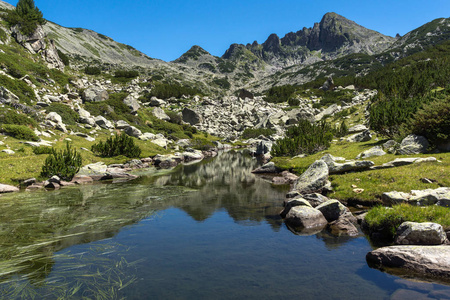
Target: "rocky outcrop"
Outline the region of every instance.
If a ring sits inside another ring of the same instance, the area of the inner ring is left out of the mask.
[[[421,136],[414,135],[412,134],[403,139],[398,150],[397,149],[397,154],[406,155],[415,154],[426,153],[427,150],[429,146],[429,142],[428,141],[425,137]]]
[[[19,190],[20,189],[14,186],[4,184],[0,184],[0,195],[1,193],[5,193],[18,192]]]
[[[435,189],[417,190],[413,190],[409,193],[399,192],[395,191],[383,193],[382,196],[382,200],[385,205],[393,205],[403,203],[408,203],[412,205],[426,206],[427,205],[437,205],[446,207],[450,207],[450,187],[443,187]]]
[[[386,155],[386,153],[381,146],[376,146],[374,147],[369,149],[357,155],[356,159],[363,159],[375,156],[381,156]]]
[[[328,178],[329,173],[327,164],[323,160],[318,160],[311,164],[310,166],[299,178],[295,184],[294,191],[300,194],[308,194],[318,192],[320,193],[329,183]]]
[[[403,245],[401,246],[393,246],[380,248],[370,252],[367,254],[366,259],[369,264],[369,266],[377,268],[391,268],[390,272],[397,270],[400,272],[408,271],[410,276],[412,272],[418,277],[439,279],[449,281],[450,279],[450,246],[446,245],[430,246]]]
[[[298,176],[287,171],[283,171],[280,175],[282,176],[277,176],[272,179],[272,183],[275,184],[281,185],[286,184],[291,184],[295,183],[298,179]]]
[[[192,125],[195,125],[201,123],[202,119],[200,115],[196,112],[193,110],[188,108],[184,108],[182,112],[182,117],[183,121]]]
[[[129,95],[123,99],[123,103],[129,107],[131,115],[132,114],[137,114],[137,112],[141,107],[141,106],[135,97],[130,94],[131,95]]]
[[[412,158],[408,157],[409,158],[398,158],[393,161],[385,163],[380,166],[376,166],[372,167],[372,169],[376,169],[389,168],[402,166],[411,164],[429,162],[437,162],[437,159],[434,157],[417,158],[411,157]]]
[[[83,91],[82,98],[85,102],[99,102],[107,100],[109,97],[108,92],[104,89],[97,87],[93,86],[91,87],[90,87]]]
[[[35,54],[40,53],[44,60],[46,61],[49,68],[56,68],[62,71],[64,68],[64,64],[58,54],[54,41],[52,40],[47,41],[47,36],[42,26],[38,25],[36,29],[33,33],[28,36],[26,36],[21,33],[19,25],[17,25],[11,28],[12,34],[16,41],[29,51],[30,53]]]
[[[168,121],[170,120],[170,118],[164,111],[164,110],[158,107],[156,107],[152,110],[152,114],[157,118],[161,120]]]
[[[370,141],[372,137],[372,135],[369,130],[367,130],[353,135],[347,138],[347,141],[350,142],[363,142]]]
[[[341,163],[337,163],[336,160],[346,160],[343,158],[336,158],[329,154],[327,154],[320,159],[325,162],[327,164],[328,168],[329,174],[339,174],[347,172],[369,170],[373,165],[374,167],[374,162],[370,161],[348,161]]]
[[[340,216],[345,214],[347,212],[347,208],[341,203],[337,200],[332,199],[323,203],[316,207],[319,211],[321,211],[324,216],[327,220],[329,222],[331,222],[337,220]]]
[[[448,241],[447,236],[442,226],[439,224],[428,222],[423,223],[409,222],[403,222],[398,228],[396,232],[395,244],[400,245],[441,245],[449,242]]]
[[[252,173],[258,174],[265,173],[278,173],[282,170],[276,166],[274,162],[270,162],[265,164],[264,165],[253,170]]]

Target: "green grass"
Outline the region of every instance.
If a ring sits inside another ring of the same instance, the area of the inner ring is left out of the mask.
[[[380,206],[374,208],[369,211],[365,218],[366,224],[367,222],[369,232],[376,232],[380,233],[385,237],[389,239],[393,239],[396,233],[396,229],[404,222],[408,221],[421,223],[424,222],[433,222],[442,225],[446,230],[450,229],[450,208],[438,206],[432,206],[422,207],[405,204],[399,204],[401,205],[396,205],[391,208],[388,208]]]
[[[418,190],[430,188],[437,188],[440,186],[450,186],[450,153],[440,153],[438,154],[422,154],[411,156],[405,156],[389,154],[379,157],[372,157],[368,159],[379,165],[393,160],[397,158],[412,157],[435,157],[442,162],[429,162],[393,168],[350,173],[329,176],[335,193],[328,195],[333,198],[345,201],[353,201],[370,205],[377,203],[381,203],[380,198],[384,192],[394,191],[409,192],[413,189]],[[348,159],[353,159],[360,153],[386,141],[387,140],[381,140],[377,142],[373,141],[361,143],[338,142],[332,144],[330,148],[324,151],[302,158],[275,157],[272,161],[279,167],[283,169],[287,169],[299,174],[303,173],[313,162],[319,159],[327,153]],[[437,183],[427,184],[423,183],[419,180],[424,177],[437,180]],[[358,194],[354,192],[352,185],[365,190]]]
[[[22,144],[21,141],[11,137],[4,140],[5,145],[0,146],[0,151],[6,148],[6,144],[17,153],[10,155],[0,152],[0,183],[16,185],[22,181],[34,177],[41,181],[47,179],[40,176],[41,170],[45,160],[48,155],[44,154],[37,155],[33,153],[33,147]],[[101,131],[95,142],[90,142],[81,137],[69,135],[64,135],[43,139],[50,140],[59,139],[53,146],[59,150],[63,150],[65,146],[64,138],[68,137],[72,140],[71,145],[75,149],[81,154],[82,158],[83,166],[91,163],[102,162],[106,164],[121,163],[125,163],[131,159],[124,156],[118,156],[110,158],[96,156],[92,152],[81,150],[81,147],[88,149],[95,143],[99,141],[105,141],[111,134],[107,131]],[[170,151],[160,147],[149,141],[135,140],[135,143],[142,149],[141,158],[154,156],[157,154],[168,154]],[[23,148],[23,153],[17,150]]]

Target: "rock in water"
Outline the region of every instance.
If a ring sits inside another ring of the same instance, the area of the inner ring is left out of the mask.
[[[274,162],[270,162],[266,164],[253,170],[252,173],[258,174],[263,173],[278,173],[282,170],[277,167],[276,166]]]
[[[294,191],[295,191],[301,194],[306,194],[318,192],[321,192],[323,188],[327,185],[328,181],[328,177],[329,173],[327,164],[322,160],[318,160],[311,164],[310,166],[300,177],[295,184]]]
[[[324,216],[327,220],[329,222],[336,221],[339,217],[347,212],[347,208],[341,203],[337,200],[332,199],[323,203],[316,207],[319,211],[321,211]]]
[[[367,261],[371,267],[380,268],[386,267],[391,268],[397,268],[402,271],[408,271],[416,273],[419,277],[430,278],[438,278],[446,281],[450,280],[450,246],[446,245],[430,246],[417,246],[407,245],[405,246],[395,246],[383,247],[370,252],[366,256]]]
[[[0,194],[3,193],[18,192],[19,190],[20,189],[14,186],[4,184],[0,184]]]
[[[304,205],[300,205],[291,208],[287,214],[285,220],[288,223],[293,226],[303,227],[308,229],[313,228],[322,228],[326,226],[328,222],[320,211],[309,206]]]

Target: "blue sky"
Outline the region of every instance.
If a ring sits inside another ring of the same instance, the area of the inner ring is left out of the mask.
[[[90,29],[110,37],[119,42],[128,44],[154,58],[170,61],[179,57],[193,45],[198,45],[214,55],[221,56],[232,43],[251,43],[255,40],[260,43],[264,42],[271,33],[276,33],[281,37],[292,31],[297,31],[305,27],[312,27],[315,22],[319,22],[326,12],[335,12],[363,26],[394,37],[398,32],[402,35],[436,18],[449,17],[450,9],[450,0],[379,0],[375,1],[369,0],[252,0],[197,0],[193,1],[167,0],[136,0],[132,1],[106,0],[77,0],[65,1],[35,0],[36,6],[40,8],[46,19],[66,27],[80,27]],[[18,0],[6,0],[11,4],[16,5]]]

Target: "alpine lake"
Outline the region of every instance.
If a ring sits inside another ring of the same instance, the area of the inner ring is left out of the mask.
[[[139,171],[140,178],[126,182],[111,182],[65,188],[57,191],[25,192],[0,196],[0,299],[273,299],[277,298],[310,299],[408,299],[427,296],[436,299],[449,299],[450,286],[433,283],[426,283],[392,275],[370,268],[365,261],[366,254],[374,248],[362,233],[356,237],[336,237],[325,231],[309,235],[290,230],[279,216],[289,186],[274,186],[266,179],[250,172],[261,164],[255,159],[240,152],[230,151],[194,164],[180,165],[171,170],[148,169]]]

